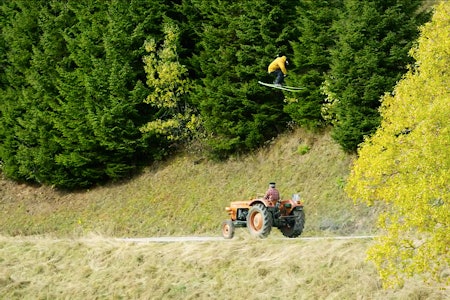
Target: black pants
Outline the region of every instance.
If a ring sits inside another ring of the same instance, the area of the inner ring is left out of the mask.
[[[278,69],[279,70],[276,70],[270,73],[271,75],[275,75],[276,77],[275,81],[272,83],[277,84],[283,84],[284,80],[284,75],[282,71]]]

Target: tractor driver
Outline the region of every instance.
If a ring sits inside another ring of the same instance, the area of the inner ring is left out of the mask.
[[[264,198],[271,201],[279,201],[280,197],[279,191],[275,188],[275,184],[276,183],[272,182],[270,183],[269,184],[269,189],[267,190],[265,195]]]

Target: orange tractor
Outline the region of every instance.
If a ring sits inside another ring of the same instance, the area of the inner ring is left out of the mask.
[[[236,227],[247,227],[253,237],[265,238],[270,234],[272,227],[277,227],[285,237],[294,238],[300,236],[303,230],[305,221],[305,216],[303,208],[303,204],[298,194],[294,194],[292,199],[287,200],[273,201],[265,199],[261,197],[247,201],[239,201],[231,202],[230,206],[225,208],[231,218],[222,223],[222,234],[224,238],[229,239],[233,238]]]

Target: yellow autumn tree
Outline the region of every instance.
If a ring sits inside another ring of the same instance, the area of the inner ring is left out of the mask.
[[[432,20],[421,28],[421,34],[416,47],[411,50],[411,55],[417,60],[415,64],[397,85],[393,93],[383,96],[381,109],[382,124],[375,134],[361,145],[346,188],[347,193],[357,201],[362,201],[370,205],[377,204],[383,208],[378,221],[382,234],[377,240],[376,244],[369,249],[368,257],[376,264],[385,287],[401,285],[408,276],[420,275],[426,280],[433,280],[448,285],[450,281],[449,263],[450,259],[450,212],[449,208],[450,192],[450,2],[444,0],[436,7]]]
[[[193,111],[187,100],[191,87],[191,83],[188,77],[188,69],[179,62],[177,51],[180,32],[179,27],[167,19],[163,25],[163,31],[165,38],[163,44],[159,46],[155,39],[147,40],[144,45],[147,55],[143,57],[144,67],[147,77],[146,83],[150,87],[151,92],[147,97],[144,102],[151,105],[159,110],[158,117],[141,128],[141,132],[153,132],[165,136],[171,141],[177,141],[186,139],[192,136],[200,124],[200,120]]]

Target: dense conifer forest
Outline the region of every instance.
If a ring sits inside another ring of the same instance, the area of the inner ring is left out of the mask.
[[[256,149],[272,138],[295,125],[316,131],[331,125],[333,137],[345,151],[355,152],[365,136],[371,135],[380,124],[380,97],[391,90],[414,60],[407,55],[418,35],[418,28],[431,17],[420,0],[367,1],[351,0],[212,1],[208,0],[153,1],[23,0],[2,0],[0,6],[0,24],[2,29],[0,39],[0,171],[8,178],[66,188],[79,188],[128,176],[143,164],[162,159],[181,149],[187,149],[219,160]],[[290,63],[286,80],[289,85],[306,87],[299,93],[284,92],[258,85],[257,81],[271,82],[273,78],[267,72],[267,65],[278,55],[286,55]]]

